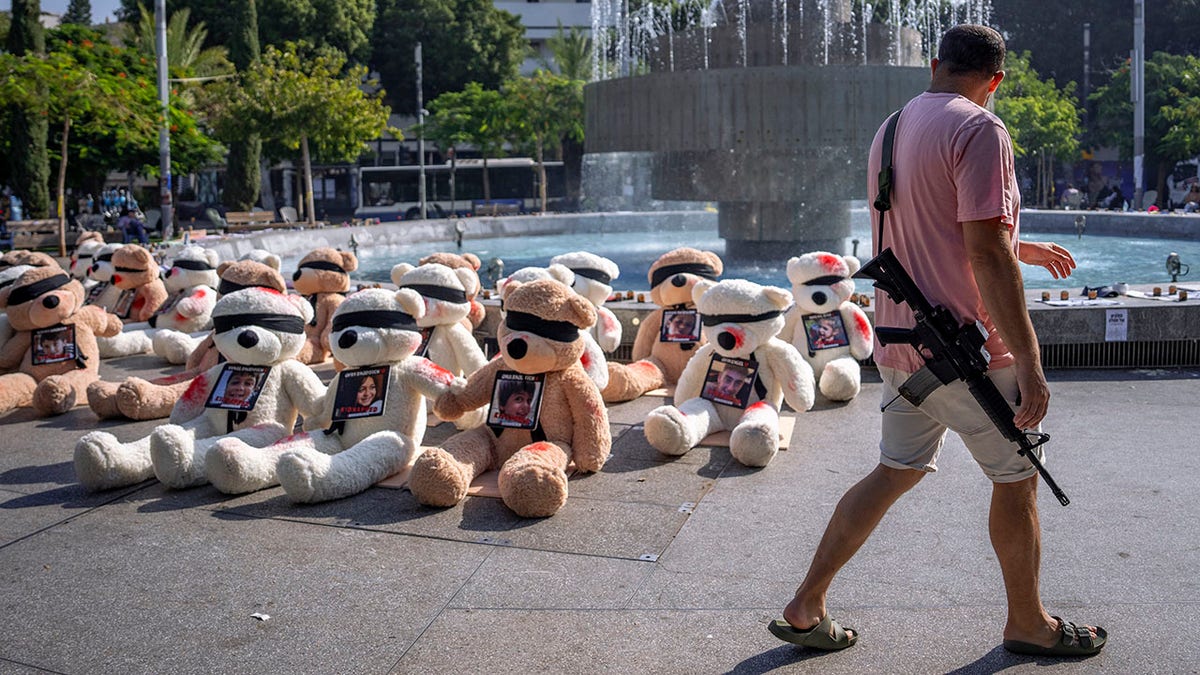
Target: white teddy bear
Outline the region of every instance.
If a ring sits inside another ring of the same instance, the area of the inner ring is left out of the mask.
[[[856,288],[852,276],[860,267],[860,261],[852,256],[841,256],[826,252],[812,252],[789,259],[787,266],[787,275],[792,287],[795,305],[788,315],[782,338],[792,343],[813,369],[821,393],[831,401],[847,401],[853,399],[861,390],[861,371],[858,361],[870,357],[873,351],[873,330],[864,312],[849,299]]]
[[[501,315],[504,316],[503,301],[511,287],[545,279],[557,281],[574,290],[575,274],[563,264],[551,264],[548,268],[532,267],[521,268],[497,282],[497,290],[501,299]],[[609,384],[609,372],[607,359],[592,330],[580,330],[584,345],[584,352],[580,359],[582,365],[589,378],[602,390]]]
[[[93,282],[87,289],[85,304],[98,306],[111,313],[116,306],[122,294],[122,290],[112,283],[112,277],[115,271],[112,261],[113,253],[124,245],[117,242],[104,245],[95,252],[92,264],[88,269],[86,275],[88,280]]]
[[[703,281],[696,284],[693,295],[707,341],[694,355],[682,373],[675,392],[676,406],[661,406],[650,413],[643,428],[650,444],[667,455],[683,455],[715,431],[731,430],[730,450],[733,457],[746,466],[766,466],[777,453],[780,405],[784,399],[797,411],[810,410],[816,397],[813,371],[792,346],[776,337],[784,323],[784,313],[792,302],[792,295],[784,289],[761,286],[745,280]]]
[[[71,258],[69,272],[72,277],[80,281],[86,292],[97,282],[89,278],[88,273],[92,266],[96,255],[106,244],[101,233],[88,233],[83,235],[77,240],[76,249]]]
[[[0,290],[15,283],[22,274],[33,267],[26,265],[16,265],[0,269]],[[12,337],[15,332],[10,323],[6,313],[0,311],[0,348]]]
[[[76,444],[74,460],[77,477],[87,489],[100,490],[132,484],[155,476],[168,487],[181,488],[205,483],[205,457],[221,437],[232,436],[258,448],[272,444],[292,432],[298,414],[317,415],[326,388],[312,370],[294,359],[305,343],[304,326],[311,317],[311,309],[302,298],[255,286],[222,296],[213,310],[214,338],[219,352],[229,360],[196,377],[172,409],[170,423],[157,427],[150,436],[123,445],[108,432],[90,432]]]
[[[622,325],[613,312],[603,305],[613,293],[612,281],[619,277],[619,268],[614,261],[589,252],[577,251],[556,256],[550,259],[551,265],[560,264],[568,268],[574,275],[573,290],[591,302],[597,312],[597,321],[590,330],[592,336],[601,349],[607,353],[613,352],[619,347],[622,337]]]
[[[219,253],[193,244],[183,248],[174,258],[164,278],[164,284],[169,297],[146,322],[124,324],[125,328],[118,336],[98,339],[101,358],[111,358],[151,352],[159,332],[169,330],[188,334],[199,333],[190,337],[200,340],[212,326],[211,313],[217,299]],[[167,359],[173,363],[183,362]]]
[[[421,296],[407,288],[394,293],[383,289],[367,289],[348,296],[333,315],[330,344],[336,360],[346,366],[330,383],[319,415],[304,419],[305,432],[261,450],[233,438],[222,439],[206,461],[211,482],[223,492],[245,492],[280,483],[291,500],[310,503],[346,497],[363,491],[379,481],[412,465],[420,453],[426,426],[426,400],[466,383],[428,360],[414,355],[423,340],[415,319],[425,312]]]
[[[190,356],[207,336],[207,332],[197,332],[205,329],[187,330],[183,327],[172,329],[165,327],[152,335],[152,349],[154,354],[172,364],[186,364]],[[279,272],[282,260],[277,256],[261,249],[254,249],[239,257],[238,261],[250,260],[261,263]],[[213,306],[220,296],[244,288],[234,283],[224,280],[220,276],[227,264],[220,264],[214,271],[214,279],[216,283],[211,286],[217,291],[212,301]],[[211,307],[207,310],[209,318],[208,324],[211,329]],[[167,286],[170,288],[170,279]]]

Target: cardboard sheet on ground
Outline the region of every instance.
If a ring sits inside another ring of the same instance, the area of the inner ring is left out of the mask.
[[[468,489],[467,495],[500,498],[500,493],[498,485],[498,470],[493,470],[480,475],[472,483]],[[376,484],[375,486],[392,489],[407,489],[410,469],[406,468],[400,472],[392,475]],[[576,471],[573,464],[567,468],[568,478],[572,477]]]
[[[674,387],[664,387],[646,392],[643,396],[650,396],[672,398],[674,397]]]

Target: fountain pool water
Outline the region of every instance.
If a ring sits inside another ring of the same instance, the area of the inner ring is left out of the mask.
[[[553,255],[576,250],[587,250],[613,259],[621,269],[621,277],[613,284],[617,290],[647,290],[646,270],[659,255],[676,247],[689,246],[724,254],[725,244],[715,227],[699,229],[636,233],[594,233],[467,239],[462,250],[478,255],[484,264],[483,275],[490,259],[503,259],[505,272],[510,273],[524,266],[546,266]],[[1055,280],[1044,269],[1023,266],[1026,287],[1033,289],[1081,288],[1085,286],[1110,285],[1119,281],[1135,284],[1165,284],[1170,281],[1164,267],[1168,252],[1177,251],[1186,265],[1200,262],[1200,241],[1097,236],[1046,235],[1022,230],[1022,240],[1054,240],[1071,250],[1078,264],[1075,274],[1065,280]],[[360,250],[360,267],[355,279],[384,282],[389,280],[391,267],[398,262],[416,263],[419,258],[437,251],[454,250],[452,242],[433,241],[400,246],[378,246]],[[723,278],[745,278],[759,283],[788,287],[785,271],[787,256],[782,253],[779,258],[760,261],[727,260]],[[864,261],[870,254],[870,222],[865,202],[858,202],[850,208],[851,237],[845,239],[843,253],[852,253],[852,239],[859,239],[858,254]],[[867,281],[859,280],[858,289],[865,293],[871,286]],[[294,269],[297,259],[284,262],[284,270]],[[1185,276],[1180,283],[1192,280]]]

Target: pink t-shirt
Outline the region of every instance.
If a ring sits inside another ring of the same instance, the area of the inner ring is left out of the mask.
[[[1000,338],[985,308],[965,252],[962,222],[999,218],[1011,228],[1014,251],[1017,245],[1020,198],[1015,176],[1011,138],[1000,118],[957,93],[926,93],[917,96],[906,105],[897,125],[893,155],[892,209],[885,216],[883,246],[890,247],[932,304],[944,306],[962,322],[982,320],[991,335],[985,346],[992,355],[991,369],[1012,365],[1013,357]],[[919,370],[925,362],[910,345],[878,345],[873,356],[878,364],[909,372]],[[914,321],[910,306],[896,304],[883,292],[876,292],[875,324],[887,327],[913,327]],[[869,163],[869,204],[875,199],[885,124],[878,131],[871,148]],[[880,249],[877,211],[871,209],[876,251]]]

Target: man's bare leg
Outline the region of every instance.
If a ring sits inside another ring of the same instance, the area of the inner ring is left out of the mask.
[[[1045,610],[1040,598],[1040,527],[1036,500],[1038,476],[1035,474],[1027,479],[1013,483],[994,483],[989,520],[989,531],[993,547],[1000,563],[1007,595],[1008,615],[1003,635],[1004,639],[1022,641],[1049,647],[1057,643],[1061,637],[1057,621]],[[1095,638],[1095,629],[1089,625],[1089,630]]]
[[[788,623],[800,630],[807,630],[819,623],[826,613],[825,599],[828,589],[835,575],[857,552],[895,501],[919,482],[926,473],[916,470],[896,470],[881,464],[844,494],[831,518],[815,554],[807,575],[783,614]]]

